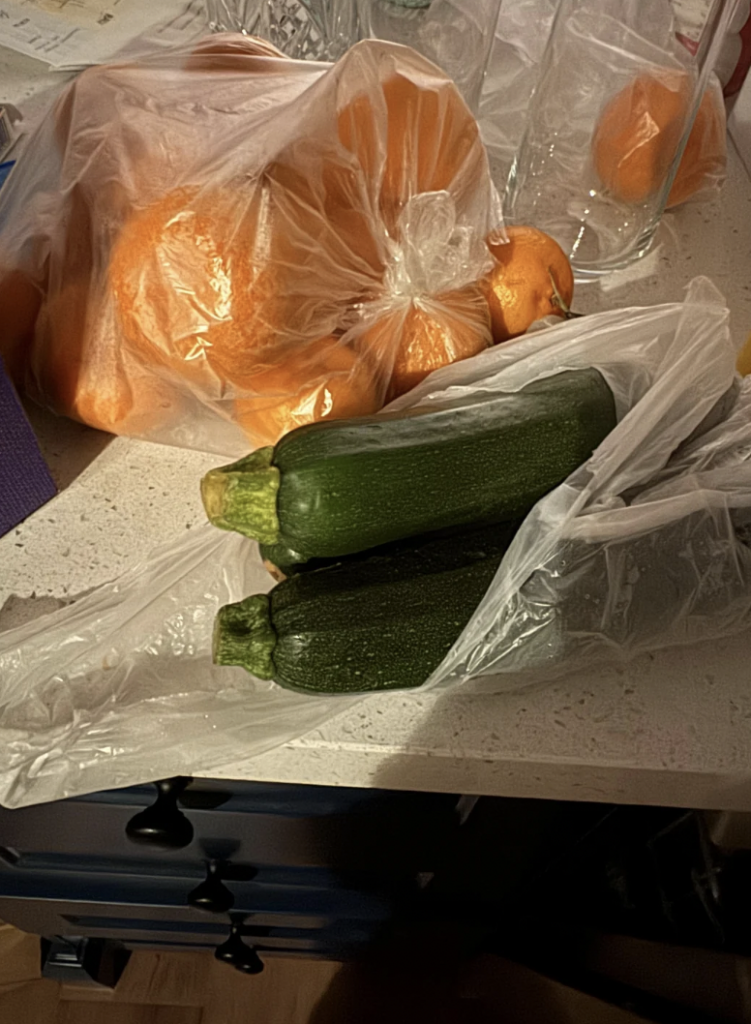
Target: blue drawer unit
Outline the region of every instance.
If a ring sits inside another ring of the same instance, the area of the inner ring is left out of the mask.
[[[234,966],[255,974],[265,955],[299,955],[346,959],[366,945],[416,888],[419,878],[436,871],[459,826],[456,795],[178,779],[82,797],[14,811],[0,810],[0,919],[53,940],[115,942],[125,948],[212,949]]]
[[[16,162],[14,161],[7,161],[0,164],[0,188],[4,184]]]

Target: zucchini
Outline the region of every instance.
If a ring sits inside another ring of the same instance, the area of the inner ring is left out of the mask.
[[[561,373],[535,382],[517,393],[484,393],[424,409],[306,425],[289,433],[272,448],[260,449],[236,463],[210,471],[202,481],[202,496],[209,519],[219,527],[236,530],[265,544],[281,544],[305,559],[339,557],[444,528],[523,517],[536,502],[587,459],[616,423],[613,396],[598,370],[588,369]]]
[[[320,563],[316,560],[312,561],[304,558],[299,552],[295,552],[282,543],[266,544],[261,543],[259,547],[260,555],[266,569],[276,580],[282,580],[288,576],[307,569],[319,567]]]
[[[520,522],[478,528],[459,535],[428,541],[413,549],[368,556],[293,576],[276,585],[268,595],[255,595],[220,609],[215,622],[213,658],[217,665],[240,665],[258,678],[271,679],[287,689],[316,694],[366,692],[421,686],[455,643],[489,587]]]
[[[280,581],[301,572],[307,572],[351,560],[362,560],[365,554],[361,552],[336,558],[325,558],[305,559],[300,554],[280,543],[271,545],[259,544],[260,555],[266,569],[276,580]],[[368,557],[385,554],[391,555],[414,550],[416,545],[423,546],[435,540],[451,537],[467,535],[473,527],[462,527],[433,531],[422,536],[403,539],[367,550]]]

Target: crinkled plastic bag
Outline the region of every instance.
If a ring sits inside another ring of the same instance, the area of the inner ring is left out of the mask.
[[[603,313],[547,330],[473,360],[471,378],[458,366],[436,375],[431,383],[451,388],[456,397],[479,390],[516,390],[547,374],[589,366],[597,367],[613,390],[619,422],[586,464],[535,506],[515,537],[486,596],[466,630],[427,685],[446,686],[476,676],[491,676],[491,689],[508,689],[605,660],[630,658],[647,650],[733,634],[751,624],[751,550],[748,546],[751,505],[751,383],[738,384],[726,309],[714,286],[704,278],[693,281],[685,303]]]
[[[489,312],[476,282],[493,264],[484,239],[500,225],[500,209],[476,123],[452,82],[432,64],[407,48],[376,41],[358,43],[334,66],[287,59],[265,41],[233,35],[210,37],[190,50],[88,69],[68,87],[27,148],[23,164],[0,195],[0,350],[28,396],[54,410],[101,429],[187,447],[234,454],[276,440],[283,431],[315,419],[374,413],[405,383],[450,360],[474,354],[491,344]],[[429,318],[428,331],[417,347],[403,314],[413,307]]]
[[[263,568],[252,541],[207,526],[160,548],[114,582],[103,585],[71,605],[0,635],[0,804],[11,807],[184,774],[202,773],[249,758],[312,729],[348,706],[348,700],[313,700],[256,680],[242,670],[218,668],[211,663],[211,640],[216,612],[226,601],[239,600],[249,591],[268,591],[273,581]]]
[[[707,279],[695,280],[684,303],[599,313],[531,334],[439,371],[389,407],[393,410],[491,391],[517,391],[540,377],[591,366],[599,368],[613,391],[619,423],[589,461],[537,504],[519,530],[473,620],[425,687],[478,686],[495,690],[515,688],[607,659],[627,658],[653,648],[731,634],[749,627],[751,614],[751,377],[738,384],[726,307]],[[0,636],[0,803],[15,806],[177,774],[204,774],[268,750],[311,729],[363,698],[299,695],[253,678],[242,669],[211,666],[213,620],[220,606],[272,587],[252,541],[208,527],[160,550],[112,584],[101,587],[73,605]]]

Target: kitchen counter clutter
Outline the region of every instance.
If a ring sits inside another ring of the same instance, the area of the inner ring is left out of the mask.
[[[345,699],[340,713],[312,732],[250,760],[238,749],[236,760],[219,765],[182,765],[183,774],[264,781],[640,803],[751,810],[751,700],[746,679],[751,640],[740,637],[660,651],[628,663],[587,670],[534,689],[504,694],[483,693],[480,685],[444,693],[406,692]],[[118,577],[156,546],[201,529],[205,521],[197,482],[219,461],[215,455],[107,435],[29,406],[28,412],[60,494],[0,541],[0,631],[31,622],[47,612],[79,600],[96,587]],[[665,216],[654,251],[629,270],[578,288],[573,305],[581,313],[683,300],[688,281],[703,274],[723,293],[731,314],[731,334],[738,349],[751,331],[751,181],[731,144],[728,179],[723,193],[711,202],[681,208]],[[172,773],[155,749],[150,777]],[[147,780],[128,778],[121,785]]]

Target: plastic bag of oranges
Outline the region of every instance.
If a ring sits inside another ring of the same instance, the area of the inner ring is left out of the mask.
[[[477,126],[455,87],[435,66],[405,47],[370,40],[357,45],[334,66],[288,60],[263,40],[219,34],[188,51],[88,69],[67,88],[29,145],[19,174],[12,176],[0,199],[0,352],[26,393],[47,407],[101,429],[188,447],[232,453],[275,441],[287,430],[313,420],[373,413],[440,366],[479,352],[491,343],[490,310],[479,281],[494,263],[484,240],[500,225],[500,207]]]

